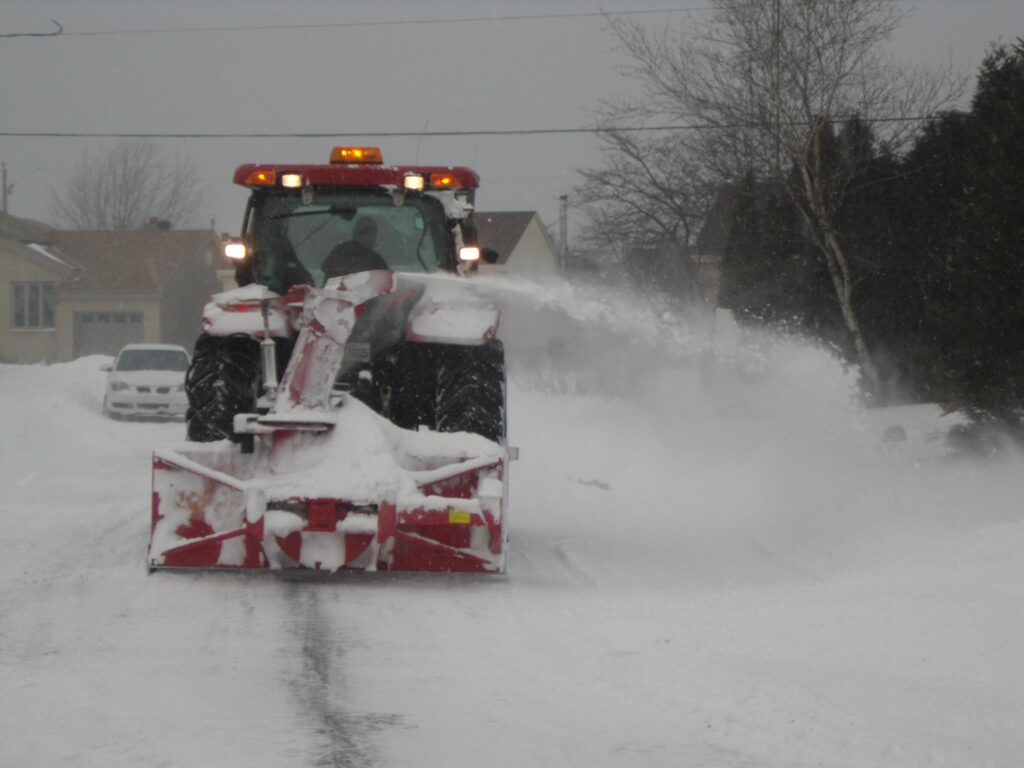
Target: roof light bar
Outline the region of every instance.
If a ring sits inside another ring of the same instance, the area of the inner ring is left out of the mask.
[[[247,186],[272,186],[276,185],[277,179],[277,172],[272,170],[257,170],[252,172],[248,175],[243,183]]]
[[[437,189],[454,188],[458,187],[458,180],[454,175],[446,173],[432,173],[429,178],[430,187]]]
[[[330,163],[355,164],[382,164],[383,162],[381,150],[377,147],[357,147],[337,146],[332,149],[330,157]]]

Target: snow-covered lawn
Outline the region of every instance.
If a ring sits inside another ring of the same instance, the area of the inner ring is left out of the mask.
[[[851,376],[822,352],[793,341],[745,338],[699,349],[678,324],[620,323],[622,308],[574,304],[567,320],[513,367],[510,437],[523,456],[510,472],[512,553],[505,577],[352,574],[322,582],[273,574],[146,574],[151,448],[181,440],[182,424],[120,423],[100,416],[104,357],[51,366],[0,366],[0,530],[0,764],[7,766],[575,766],[848,767],[1018,766],[1024,751],[1024,460],[1006,455],[983,464],[942,457],[941,434],[951,422],[930,405],[866,412],[851,404]],[[906,441],[883,443],[882,434],[895,423],[906,429]]]

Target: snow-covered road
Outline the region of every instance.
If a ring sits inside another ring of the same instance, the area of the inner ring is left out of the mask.
[[[937,435],[947,424],[928,406],[867,413],[850,404],[850,375],[824,353],[798,342],[761,338],[702,347],[668,318],[625,322],[614,304],[547,296],[565,323],[545,317],[547,340],[517,361],[510,394],[511,438],[523,455],[512,468],[512,552],[506,577],[357,574],[321,581],[275,575],[146,573],[151,448],[181,439],[181,424],[118,423],[101,417],[102,357],[51,366],[0,366],[0,531],[0,764],[7,766],[542,766],[905,767],[1019,766],[1024,716],[1024,460],[1012,455],[981,464],[942,458]],[[906,427],[909,440],[884,446],[880,435],[893,422]]]

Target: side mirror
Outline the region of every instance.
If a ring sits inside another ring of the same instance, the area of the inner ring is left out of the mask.
[[[100,370],[104,372],[108,372],[112,371],[112,364],[108,363],[101,365]]]

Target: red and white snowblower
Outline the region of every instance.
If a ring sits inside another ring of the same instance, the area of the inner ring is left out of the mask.
[[[214,296],[204,312],[203,327],[186,380],[188,443],[154,453],[150,568],[184,568],[436,571],[503,572],[507,545],[507,461],[504,350],[496,335],[500,311],[474,290],[468,278],[478,260],[497,256],[478,245],[472,215],[477,176],[470,169],[383,165],[377,148],[337,147],[327,165],[243,165],[234,180],[252,190],[240,238],[225,239],[225,255],[235,260],[238,288]]]

